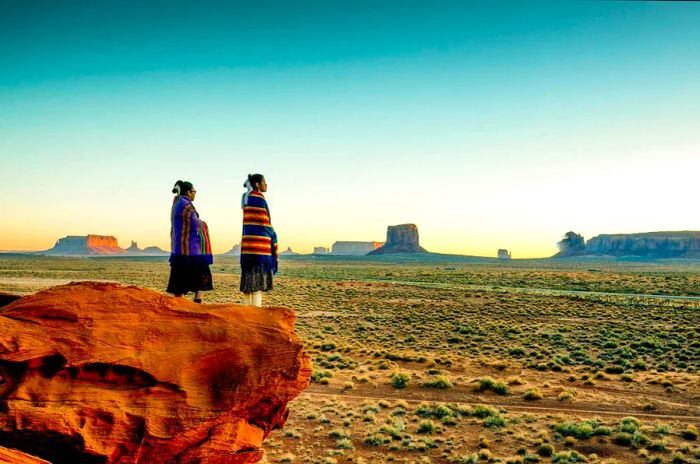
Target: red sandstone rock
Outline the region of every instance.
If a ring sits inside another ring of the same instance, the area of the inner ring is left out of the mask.
[[[52,464],[47,461],[41,459],[27,454],[14,449],[10,449],[0,446],[0,463],[15,464]]]
[[[231,305],[200,305],[144,289],[108,283],[82,282],[53,288],[18,300],[0,309],[0,446],[15,448],[57,464],[102,462],[123,464],[198,463],[258,463],[263,453],[260,448],[264,437],[287,420],[286,404],[309,385],[310,361],[294,332],[295,312],[285,308],[260,308]]]

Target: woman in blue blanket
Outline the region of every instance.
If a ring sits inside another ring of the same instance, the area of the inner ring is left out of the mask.
[[[273,275],[278,272],[277,237],[271,223],[269,208],[263,194],[267,191],[267,182],[262,174],[249,174],[244,186],[248,190],[243,195],[241,204],[243,211],[243,226],[240,257],[241,269],[240,291],[244,293],[247,305],[262,306],[262,292],[270,291],[273,287]]]
[[[195,293],[194,302],[201,303],[204,291],[213,290],[212,275],[209,267],[213,262],[207,224],[201,220],[193,204],[196,195],[196,191],[190,182],[178,180],[171,192],[176,193],[171,210],[171,250],[170,261],[171,269],[167,292],[179,297],[191,292]]]

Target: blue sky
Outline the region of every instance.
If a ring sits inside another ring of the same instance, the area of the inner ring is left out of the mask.
[[[494,255],[497,248],[510,248],[516,257],[548,256],[561,235],[572,228],[588,237],[601,233],[698,228],[697,219],[687,213],[694,198],[700,136],[700,5],[688,2],[296,2],[210,2],[204,7],[194,2],[0,2],[0,161],[9,195],[11,225],[0,234],[0,249],[43,249],[65,234],[115,234],[125,247],[131,239],[168,248],[169,189],[176,179],[189,179],[197,185],[199,214],[209,223],[215,251],[225,251],[240,239],[240,186],[248,172],[263,172],[271,185],[268,196],[282,244],[303,252],[340,240],[383,240],[387,224],[417,223],[424,247],[438,252]]]

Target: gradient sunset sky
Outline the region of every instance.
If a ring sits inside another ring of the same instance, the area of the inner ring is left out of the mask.
[[[60,236],[94,234],[115,235],[124,248],[132,240],[169,249],[171,185],[179,179],[192,181],[198,191],[196,207],[210,228],[215,253],[224,252],[240,241],[242,184],[247,173],[262,172],[269,182],[268,200],[281,247],[305,253],[338,240],[384,240],[388,224],[417,223],[423,246],[433,252],[494,256],[498,248],[509,248],[516,258],[550,256],[564,233],[572,229],[588,238],[601,233],[700,229],[697,204],[700,159],[700,2],[483,2],[339,1],[161,2],[0,0],[0,164],[4,202],[0,250],[38,250],[50,248]]]

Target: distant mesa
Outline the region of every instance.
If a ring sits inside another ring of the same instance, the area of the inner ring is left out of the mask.
[[[499,249],[497,255],[498,258],[501,259],[512,259],[512,257],[511,252],[510,252],[506,249]]]
[[[292,247],[288,247],[286,250],[280,253],[279,252],[280,256],[286,256],[297,255],[300,254],[295,252],[290,248]]]
[[[150,246],[143,249],[140,254],[142,255],[155,256],[160,256],[169,255],[170,253],[156,246]]]
[[[624,234],[603,234],[593,237],[583,244],[583,237],[572,232],[568,232],[563,240],[559,242],[560,252],[553,257],[584,256],[637,257],[654,259],[663,258],[690,258],[695,259],[700,258],[700,231],[669,231],[667,232],[655,232]],[[564,242],[564,248],[560,245]]]
[[[387,240],[384,245],[368,253],[370,255],[407,253],[427,253],[427,251],[419,245],[419,238],[417,226],[414,224],[401,224],[403,225],[388,226],[387,233]]]
[[[372,242],[354,241],[336,241],[332,246],[330,254],[332,255],[349,256],[363,256],[376,249],[382,246],[385,243],[373,241]]]
[[[314,247],[313,254],[316,255],[324,255],[329,254],[330,251],[329,248],[320,246],[321,247]]]
[[[49,249],[45,253],[51,255],[122,255],[128,252],[118,246],[117,239],[113,236],[94,235],[90,234],[85,236],[67,236],[58,240],[53,248]]]
[[[241,245],[240,243],[233,246],[232,249],[225,253],[223,254],[226,256],[240,256],[241,252]]]
[[[119,248],[116,237],[112,236],[94,235],[90,234],[85,236],[67,236],[58,240],[54,247],[42,253],[49,255],[66,256],[109,256],[113,255],[128,256],[165,256],[170,254],[156,246],[148,247],[144,249],[140,249],[135,241],[132,241],[130,247],[126,249]]]

